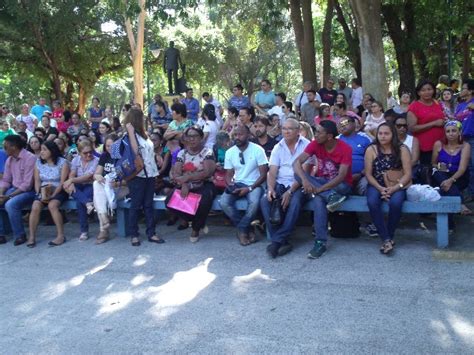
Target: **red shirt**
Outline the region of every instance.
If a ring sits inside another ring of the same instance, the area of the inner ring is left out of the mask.
[[[332,151],[328,152],[322,144],[317,143],[317,141],[313,141],[306,147],[305,152],[311,156],[315,156],[317,160],[317,169],[316,176],[325,178],[332,181],[338,174],[340,165],[348,165],[348,170],[345,178],[345,182],[350,185],[352,185],[352,149],[348,144],[338,139],[336,145]]]
[[[409,105],[408,111],[412,112],[417,118],[417,124],[419,125],[429,123],[439,119],[444,119],[445,115],[442,106],[435,100],[432,105],[426,105],[418,101],[415,101]],[[435,142],[444,138],[444,127],[433,127],[422,132],[414,132],[413,135],[418,138],[421,152],[429,152],[433,150],[433,146]]]

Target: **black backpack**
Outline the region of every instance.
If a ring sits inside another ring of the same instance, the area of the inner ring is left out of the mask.
[[[342,212],[337,211],[337,212],[328,213],[328,218],[329,224],[331,228],[330,235],[335,238],[358,238],[360,235],[360,230],[359,232],[360,225],[357,214],[356,212]]]

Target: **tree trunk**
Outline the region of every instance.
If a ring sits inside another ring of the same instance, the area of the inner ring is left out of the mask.
[[[470,40],[469,42],[470,34],[468,33],[463,36],[461,40],[462,50],[462,79],[464,80],[469,78],[471,73],[471,69],[472,65],[470,53],[471,49],[470,48]]]
[[[348,56],[351,61],[355,71],[358,78],[362,78],[361,65],[361,57],[358,37],[358,33],[352,34],[351,30],[344,16],[342,9],[338,0],[334,0],[334,4],[336,11],[337,19],[341,26],[343,30],[346,41],[348,45]]]
[[[82,83],[78,83],[79,87],[79,94],[77,106],[76,111],[81,115],[83,115],[85,112],[86,111],[87,99],[88,94],[86,86]]]
[[[325,84],[331,75],[331,42],[332,22],[334,11],[334,0],[328,0],[327,5],[322,35],[323,59],[323,73],[321,83]]]
[[[410,47],[410,42],[411,36],[407,33],[409,28],[405,26],[405,30],[402,29],[402,21],[398,14],[400,13],[395,5],[392,4],[382,5],[382,12],[387,26],[388,32],[393,42],[395,50],[400,80],[398,91],[399,97],[404,92],[414,93],[415,87],[415,77],[413,61],[413,53]],[[411,5],[411,1],[407,1],[404,6],[403,13],[405,14],[409,11],[414,11]]]
[[[134,32],[131,19],[124,13],[125,21],[125,27],[131,50],[132,63],[134,75],[134,103],[139,104],[142,108],[144,107],[143,96],[143,58],[144,36],[144,30],[146,15],[145,0],[139,0],[140,14],[139,12],[136,34]]]
[[[290,17],[295,35],[295,39],[298,50],[303,81],[312,81],[316,84],[316,70],[315,55],[314,34],[314,30],[312,21],[311,0],[290,0]]]
[[[385,103],[387,96],[387,85],[385,65],[384,51],[382,39],[382,32],[380,15],[381,11],[381,0],[367,0],[363,1],[355,0],[350,0],[350,4],[356,20],[358,31],[362,64],[362,80],[365,93],[370,93],[380,102]]]
[[[66,85],[66,92],[64,98],[64,107],[67,107],[73,101],[74,87],[74,83],[70,81],[68,81]]]

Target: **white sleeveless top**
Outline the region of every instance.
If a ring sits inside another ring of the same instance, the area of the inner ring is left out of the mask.
[[[412,153],[413,141],[413,136],[411,135],[407,135],[407,136],[404,142],[402,143],[407,146],[410,152],[411,153]]]

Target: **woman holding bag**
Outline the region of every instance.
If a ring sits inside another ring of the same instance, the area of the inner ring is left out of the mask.
[[[212,181],[212,179],[216,166],[214,155],[212,149],[204,146],[204,133],[199,127],[193,126],[188,128],[184,132],[184,138],[186,142],[186,149],[181,150],[178,155],[176,164],[174,168],[174,174],[173,179],[178,188],[176,188],[167,200],[168,208],[185,220],[192,222],[192,231],[190,241],[194,243],[199,241],[199,232],[204,227],[216,193],[216,189]],[[174,208],[170,208],[169,204],[174,198],[178,198],[177,194],[178,190],[181,198],[186,198],[190,192],[200,195],[200,200],[196,211],[194,215],[182,212]]]
[[[390,254],[395,244],[393,240],[395,232],[401,217],[401,212],[403,203],[406,198],[406,189],[411,182],[411,156],[408,148],[400,142],[395,127],[387,123],[383,123],[377,128],[375,142],[366,149],[364,161],[365,161],[365,174],[369,184],[366,193],[369,210],[372,220],[383,242],[380,252],[386,255]],[[383,200],[389,203],[388,224],[385,223],[382,207]]]
[[[160,244],[166,242],[155,234],[155,224],[153,205],[153,201],[155,184],[155,180],[158,175],[158,170],[154,156],[154,147],[152,141],[149,139],[144,127],[145,122],[142,110],[137,108],[132,107],[126,114],[124,121],[132,149],[136,156],[135,163],[136,168],[135,174],[127,179],[127,185],[130,191],[131,205],[129,211],[129,218],[127,230],[127,235],[130,236],[132,246],[140,246],[138,222],[138,214],[139,210],[143,210],[145,215],[146,227],[146,235],[149,242]]]

